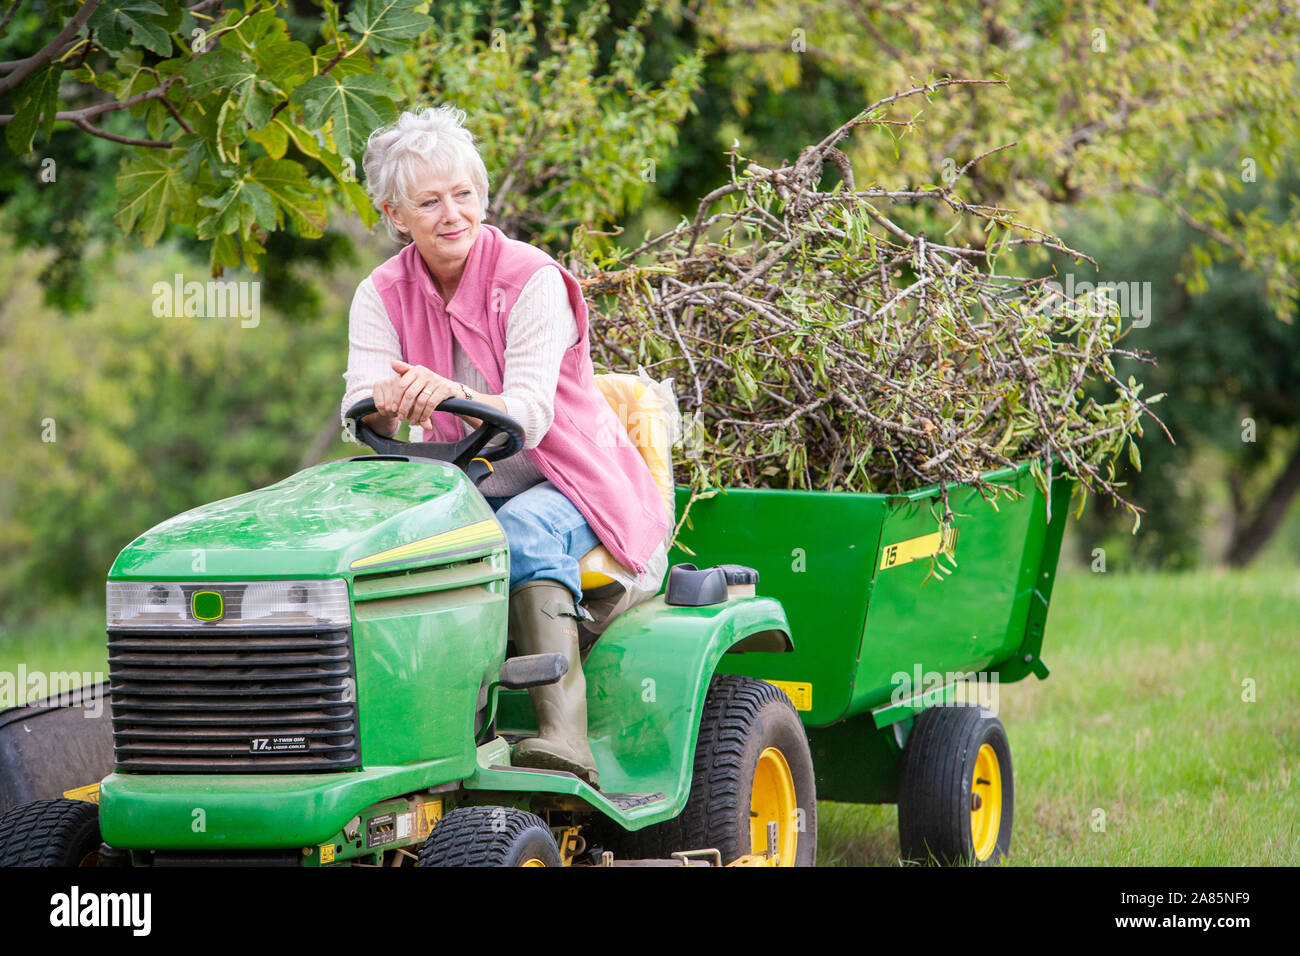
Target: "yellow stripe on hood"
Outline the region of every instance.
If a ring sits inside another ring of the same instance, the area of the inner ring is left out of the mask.
[[[350,565],[351,569],[365,568],[377,565],[432,555],[441,552],[490,542],[502,537],[500,527],[494,519],[486,519],[479,522],[418,540],[355,560]]]

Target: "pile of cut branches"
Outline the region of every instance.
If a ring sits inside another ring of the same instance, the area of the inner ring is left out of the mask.
[[[1114,304],[1091,296],[1070,301],[1038,278],[999,274],[997,263],[1021,247],[1037,246],[1093,261],[1055,238],[1028,227],[1007,210],[962,200],[957,193],[976,156],[943,185],[901,189],[855,185],[849,160],[836,146],[856,126],[913,130],[914,119],[891,120],[891,106],[963,81],[946,80],[908,90],[873,104],[782,169],[764,169],[731,150],[730,181],[704,197],[694,218],[636,248],[598,257],[578,252],[572,263],[593,306],[592,345],[596,365],[619,370],[642,365],[656,378],[674,377],[686,425],[685,453],[677,456],[677,479],[697,491],[727,486],[898,492],[938,484],[946,504],[948,486],[959,481],[999,494],[982,476],[988,471],[1029,461],[1044,489],[1053,468],[1077,478],[1076,492],[1109,498],[1138,516],[1141,509],[1121,496],[1114,467],[1125,453],[1140,467],[1136,444],[1145,416],[1160,424],[1136,380],[1120,381],[1114,363],[1121,355],[1149,362],[1149,357],[1118,346],[1124,328]],[[841,180],[829,191],[820,190],[824,163],[838,167]],[[919,219],[944,226],[939,240],[908,224]],[[984,236],[979,244],[945,244],[951,234]]]

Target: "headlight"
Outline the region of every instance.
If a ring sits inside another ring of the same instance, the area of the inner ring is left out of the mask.
[[[260,627],[297,628],[345,627],[350,625],[350,608],[346,581],[342,579],[241,582],[107,582],[107,623],[109,627],[133,628],[148,627],[205,626],[237,628]]]

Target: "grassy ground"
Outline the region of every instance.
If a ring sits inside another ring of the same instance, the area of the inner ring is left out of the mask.
[[[89,600],[80,604],[61,604],[51,608],[44,615],[19,627],[0,632],[0,709],[42,696],[39,691],[29,696],[27,684],[20,685],[21,667],[29,675],[35,672],[76,672],[78,679],[69,679],[66,688],[107,678],[107,661],[104,606],[102,592],[96,601]],[[10,699],[10,693],[15,691],[17,700]]]
[[[1234,573],[1128,576],[1074,572],[1057,581],[1042,655],[1053,671],[1046,681],[1029,680],[1001,687],[999,715],[1008,729],[1015,775],[1015,824],[1011,865],[1297,865],[1300,852],[1300,571],[1289,568]],[[819,805],[819,857],[822,864],[883,865],[898,863],[895,806]],[[1243,701],[1250,685],[1253,680],[1254,702]]]
[[[1012,744],[1016,805],[1011,865],[1297,865],[1300,855],[1300,571],[1264,568],[1247,573],[1128,576],[1072,572],[1057,581],[1043,652],[1053,675],[1002,687],[998,704]],[[102,604],[61,608],[29,628],[0,637],[0,674],[37,670],[106,671]],[[823,805],[819,807],[819,857],[825,865],[889,865],[897,862],[896,809],[892,806]],[[1254,682],[1254,702],[1243,701],[1246,680]]]

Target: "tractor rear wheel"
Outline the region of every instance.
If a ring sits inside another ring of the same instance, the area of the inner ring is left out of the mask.
[[[436,825],[419,853],[418,867],[474,866],[479,867],[561,867],[562,862],[559,850],[551,831],[540,817],[526,811],[505,807],[474,806],[456,809],[449,813]]]
[[[906,861],[992,866],[1009,852],[1013,823],[1014,793],[1009,743],[1003,724],[986,709],[975,706],[935,706],[920,713],[907,739],[900,773],[898,815],[901,857]]]
[[[98,867],[101,838],[98,823],[98,805],[89,802],[62,798],[40,800],[10,809],[0,820],[0,867],[18,866],[35,867]]]
[[[768,841],[769,824],[775,824],[779,866],[815,866],[817,833],[815,783],[812,759],[803,725],[786,693],[770,683],[745,676],[719,675],[712,680],[701,717],[689,799],[678,818],[629,833],[604,820],[591,840],[621,857],[666,859],[675,851],[717,848],[725,865],[747,855],[764,856]]]

